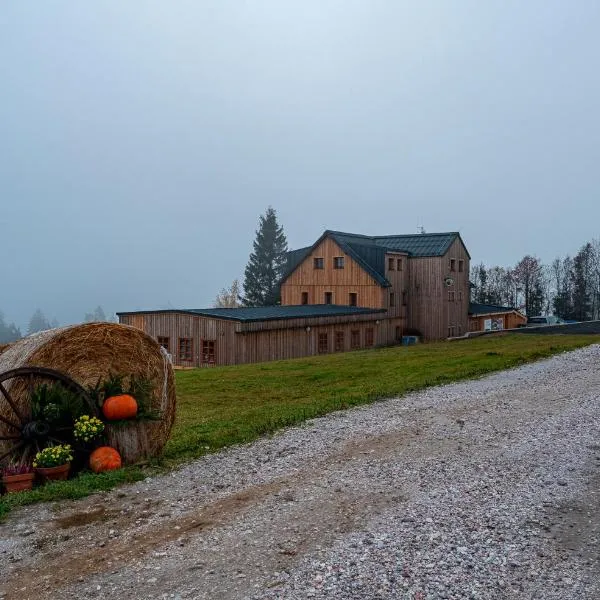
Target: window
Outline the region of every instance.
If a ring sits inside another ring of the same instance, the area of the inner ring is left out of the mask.
[[[331,292],[325,292],[325,304],[332,304],[333,302],[333,293]]]
[[[455,327],[456,326],[452,325],[448,327],[448,337],[454,337],[455,333]]]
[[[454,302],[455,300],[455,292],[453,291],[448,291],[448,301],[450,302]]]
[[[452,272],[456,271],[456,260],[454,259],[450,259],[450,271]]]
[[[190,338],[179,338],[179,359],[185,361],[193,361],[193,340]]]
[[[357,306],[357,293],[349,293],[349,305],[352,306]]]
[[[304,305],[308,304],[308,292],[302,292],[301,295],[301,304]]]
[[[402,271],[403,269],[403,263],[402,258],[398,258],[397,261],[397,269],[398,271]]]
[[[336,331],[335,334],[335,350],[336,352],[343,351],[344,349],[344,340],[345,336],[344,331]]]
[[[327,353],[328,351],[328,337],[327,333],[319,333],[318,340],[318,351],[320,354],[323,353]]]
[[[333,265],[334,269],[343,269],[344,267],[344,257],[334,257],[333,260]]]
[[[388,261],[388,270],[392,271],[395,270],[395,259],[393,258],[389,258]]]
[[[374,332],[373,328],[367,328],[365,331],[365,346],[369,347],[374,345]]]
[[[395,338],[397,341],[401,341],[401,328],[400,326],[396,326],[395,331]]]
[[[161,347],[162,346],[169,354],[170,350],[170,339],[169,337],[157,336],[157,341]]]
[[[402,292],[402,305],[405,306],[407,305],[407,292],[406,290]]]
[[[315,257],[314,260],[314,269],[324,269],[324,259],[321,257]]]
[[[351,349],[356,349],[360,348],[360,330],[352,330],[351,333]]]
[[[390,292],[389,299],[389,305],[390,307],[394,307],[395,305],[395,294],[394,292]]]
[[[203,340],[202,345],[202,364],[215,364],[215,340]]]
[[[463,272],[464,270],[464,260],[460,259],[458,265],[458,270],[459,272]]]

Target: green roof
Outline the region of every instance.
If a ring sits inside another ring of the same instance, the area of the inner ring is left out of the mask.
[[[226,308],[186,309],[179,309],[138,311],[117,313],[117,315],[172,313],[178,313],[191,314],[213,318],[243,322],[254,322],[258,321],[309,318],[344,316],[366,315],[385,312],[385,309],[375,309],[347,306],[322,304],[324,305],[302,305],[254,307]]]
[[[390,251],[407,253],[411,257],[439,257],[444,256],[454,241],[461,238],[459,232],[413,234],[380,236],[370,236],[327,230],[312,246],[303,248],[288,253],[288,262],[286,274],[282,279],[282,283],[324,238],[331,237],[340,247],[347,254],[354,260],[382,286],[389,288],[390,284],[385,275],[385,254]]]

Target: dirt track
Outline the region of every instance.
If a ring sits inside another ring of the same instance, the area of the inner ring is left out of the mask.
[[[0,588],[4,598],[264,598],[600,598],[600,368],[600,347],[596,346],[476,381],[447,386],[319,419],[248,446],[234,448],[195,462],[175,473],[61,506],[32,506],[15,513],[1,528],[0,567],[4,576]]]

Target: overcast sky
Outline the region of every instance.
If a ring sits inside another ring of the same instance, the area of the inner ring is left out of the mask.
[[[23,327],[36,307],[63,323],[79,321],[99,303],[108,312],[167,307],[206,307],[220,289],[244,273],[259,215],[271,204],[277,211],[292,249],[311,244],[325,228],[376,235],[416,232],[418,224],[430,232],[460,230],[474,261],[509,265],[529,252],[549,261],[558,254],[573,253],[586,241],[600,236],[600,118],[600,69],[599,2],[592,0],[405,1],[339,0],[72,2],[6,0],[0,10],[0,311]]]

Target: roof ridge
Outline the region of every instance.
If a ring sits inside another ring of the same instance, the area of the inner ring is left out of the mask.
[[[441,232],[425,233],[403,234],[392,234],[380,236],[371,236],[375,239],[380,239],[398,237],[414,237],[437,236],[460,235],[460,232],[455,231],[449,232]]]
[[[325,230],[325,234],[343,235],[372,240],[394,237],[413,237],[436,236],[461,235],[459,231],[434,232],[430,233],[402,233],[382,235],[370,235],[353,233],[334,230]]]

